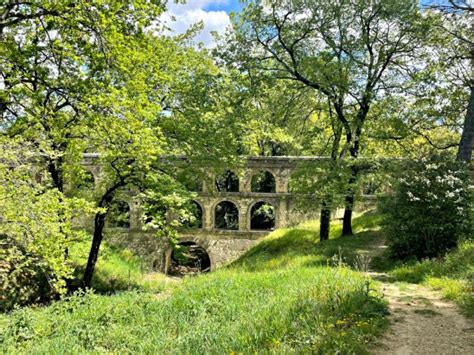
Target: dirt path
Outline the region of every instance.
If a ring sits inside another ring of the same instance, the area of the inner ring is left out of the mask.
[[[422,286],[413,284],[387,282],[387,275],[379,273],[369,273],[370,276],[382,282],[384,294],[389,303],[390,314],[389,318],[390,326],[386,333],[372,347],[372,353],[377,354],[474,354],[474,323],[461,315],[454,305],[441,299],[439,294]]]

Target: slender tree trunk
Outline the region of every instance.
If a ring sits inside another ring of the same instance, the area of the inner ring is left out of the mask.
[[[322,205],[320,216],[320,241],[328,240],[329,238],[330,227],[331,215],[331,211],[328,205],[325,200],[323,200]]]
[[[94,226],[94,231],[92,243],[91,248],[89,254],[87,265],[83,277],[83,286],[88,288],[91,286],[91,282],[97,260],[98,258],[100,246],[103,238],[103,231],[105,226],[106,214],[104,213],[99,213],[95,215]]]
[[[320,218],[320,241],[329,240],[331,217],[331,208],[333,199],[329,196],[326,196],[323,200],[321,205]],[[332,120],[332,128],[334,133],[334,140],[332,145],[331,154],[331,162],[337,162],[338,157],[340,142],[342,135],[342,125],[338,124]],[[332,163],[330,169],[334,169]],[[330,114],[332,119],[332,110]]]
[[[462,134],[457,155],[457,161],[464,161],[469,164],[471,162],[474,139],[474,86],[471,86],[470,91],[470,96],[467,110],[465,118],[464,123]]]
[[[356,183],[358,173],[356,168],[352,166],[351,171],[351,175],[348,181],[349,186],[347,192],[345,199],[345,208],[343,218],[343,222],[342,235],[353,235],[352,224],[352,217],[355,198],[354,184]]]
[[[348,188],[347,193],[345,199],[345,208],[344,212],[343,221],[342,235],[353,235],[352,224],[352,218],[353,210],[354,206],[355,196],[354,186],[358,179],[358,168],[354,165],[351,165],[351,173],[348,182]],[[368,104],[365,104],[359,113],[358,124],[354,136],[353,145],[350,150],[350,155],[354,160],[353,164],[354,164],[359,154],[359,143],[360,137],[362,133],[362,125],[368,112],[369,108]]]
[[[100,246],[103,239],[103,233],[105,225],[108,209],[111,203],[113,199],[113,193],[119,185],[115,185],[105,193],[98,205],[98,207],[107,209],[105,213],[104,212],[100,212],[95,215],[94,224],[94,229],[93,238],[86,268],[84,272],[83,279],[83,287],[90,287],[92,278],[99,253]]]

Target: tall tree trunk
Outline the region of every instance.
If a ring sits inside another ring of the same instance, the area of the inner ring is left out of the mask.
[[[61,192],[64,192],[64,188],[63,167],[63,159],[64,158],[60,157],[56,159],[50,159],[48,163],[48,170],[53,181],[53,185]]]
[[[84,272],[83,279],[83,287],[90,287],[92,278],[99,253],[100,246],[103,239],[103,233],[105,226],[108,209],[113,199],[113,192],[116,188],[115,186],[108,190],[100,201],[99,206],[101,208],[107,208],[106,212],[100,212],[96,213],[94,220],[94,229],[93,238],[86,268]]]
[[[326,201],[324,200],[323,199],[320,215],[320,241],[328,240],[329,238],[330,227],[331,215],[331,211]]]
[[[470,86],[470,96],[467,110],[465,118],[464,123],[461,139],[459,145],[457,156],[457,161],[464,161],[469,164],[471,162],[474,139],[474,86]]]
[[[351,166],[351,173],[348,182],[348,188],[347,193],[345,199],[345,208],[344,212],[343,221],[342,235],[353,235],[352,224],[352,218],[353,210],[354,206],[355,196],[354,186],[358,179],[358,174],[359,172],[357,166],[354,165],[355,161],[358,157],[359,151],[359,141],[362,131],[362,125],[367,115],[369,109],[369,105],[364,105],[359,113],[359,117],[357,127],[354,136],[353,145],[350,150],[350,154],[354,161]]]
[[[356,182],[357,178],[356,174],[353,172],[351,172],[351,176],[349,180],[349,187],[345,199],[345,206],[343,218],[343,223],[342,234],[343,236],[348,235],[353,235],[352,224],[352,217],[355,195],[353,188],[353,184]]]
[[[331,209],[333,200],[331,196],[326,196],[323,200],[321,205],[320,218],[320,241],[329,240],[331,217]],[[334,139],[331,150],[331,162],[333,163],[337,161],[338,157],[340,142],[342,135],[342,125],[338,124],[333,119],[331,110],[330,114],[332,122],[332,127],[334,134]],[[332,163],[330,169],[335,169]]]

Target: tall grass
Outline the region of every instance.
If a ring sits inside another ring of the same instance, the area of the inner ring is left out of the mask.
[[[385,323],[386,305],[368,278],[337,263],[335,267],[327,266],[334,254],[341,253],[341,246],[348,244],[343,251],[347,255],[356,250],[361,249],[377,237],[371,232],[363,231],[373,227],[376,216],[368,216],[356,221],[356,229],[362,232],[358,236],[335,238],[338,226],[334,227],[333,239],[318,246],[316,224],[306,224],[301,228],[294,228],[275,232],[233,265],[213,273],[185,279],[172,287],[164,285],[161,293],[134,290],[107,296],[95,294],[77,295],[46,307],[21,309],[0,318],[0,353],[85,353],[98,352],[131,353],[211,354],[234,353],[365,353],[365,343],[381,332]]]
[[[100,254],[92,280],[92,288],[99,293],[110,293],[127,290],[143,290],[153,292],[160,292],[170,283],[174,282],[160,273],[152,273],[143,265],[147,265],[141,258],[127,249],[115,247],[104,242],[101,247]],[[79,240],[70,249],[70,258],[75,266],[75,279],[72,283],[79,285],[86,263],[90,246],[90,242],[86,240]]]
[[[158,297],[149,293],[129,292],[113,296],[104,296],[89,294],[84,297],[73,297],[54,304],[49,307],[35,310],[27,309],[15,311],[3,325],[2,352],[73,353],[102,351],[123,352],[190,354],[215,353],[294,352],[352,353],[364,351],[364,344],[381,329],[386,306],[378,296],[367,279],[346,268],[324,268],[301,268],[253,273],[225,270],[211,275],[188,279],[167,297]]]

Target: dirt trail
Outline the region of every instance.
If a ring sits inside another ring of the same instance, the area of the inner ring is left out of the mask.
[[[369,273],[370,276],[382,282],[383,292],[389,303],[390,314],[389,318],[390,324],[388,331],[372,345],[372,353],[377,354],[459,354],[474,354],[474,323],[459,313],[455,305],[441,299],[438,293],[420,285],[412,284],[387,282],[387,275],[379,273]]]

